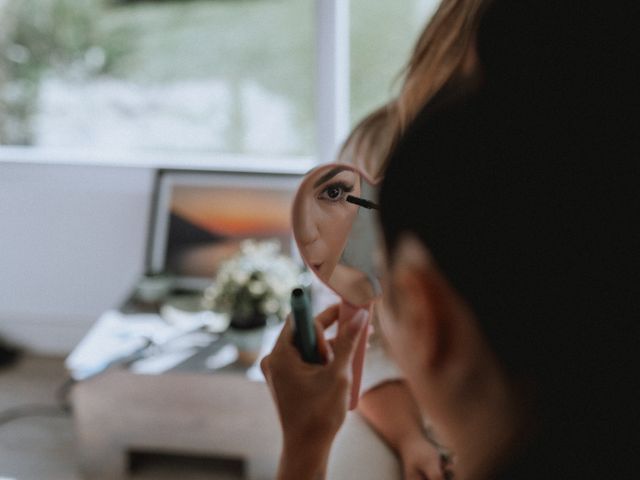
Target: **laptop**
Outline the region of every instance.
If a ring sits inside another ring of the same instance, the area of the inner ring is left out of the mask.
[[[213,282],[221,264],[239,251],[241,242],[245,240],[278,240],[283,252],[297,256],[292,238],[290,221],[291,203],[303,175],[302,169],[274,172],[262,171],[204,171],[165,169],[157,170],[147,238],[145,261],[145,274],[123,306],[122,312],[153,311],[170,296],[174,301],[176,296],[196,297]]]

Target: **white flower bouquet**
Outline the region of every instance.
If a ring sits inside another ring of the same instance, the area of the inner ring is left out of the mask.
[[[266,326],[268,319],[284,320],[289,311],[289,301],[291,290],[297,286],[300,279],[301,269],[291,258],[281,253],[280,244],[276,241],[261,241],[247,240],[242,243],[239,252],[221,265],[214,283],[204,291],[203,303],[204,307],[220,313],[227,313],[230,317],[230,327],[238,329],[248,329]]]

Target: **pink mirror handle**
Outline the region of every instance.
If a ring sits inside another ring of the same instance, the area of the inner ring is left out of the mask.
[[[353,357],[352,366],[352,387],[349,408],[350,411],[357,407],[360,395],[360,388],[363,370],[366,347],[369,336],[365,333],[361,335]],[[361,308],[353,306],[343,301],[340,305],[338,322],[346,321],[351,318],[361,310]],[[369,319],[363,327],[367,333],[369,327]]]

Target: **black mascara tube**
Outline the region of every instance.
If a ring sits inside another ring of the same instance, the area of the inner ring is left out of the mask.
[[[321,359],[317,349],[317,342],[316,333],[308,296],[302,288],[296,288],[292,291],[291,298],[291,304],[294,332],[294,342],[304,361],[308,363],[321,363]]]

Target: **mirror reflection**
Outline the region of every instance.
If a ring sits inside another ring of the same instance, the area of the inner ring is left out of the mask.
[[[294,235],[303,259],[309,268],[325,283],[346,301],[355,306],[366,306],[380,293],[380,285],[375,273],[374,255],[377,250],[376,233],[377,205],[377,187],[355,168],[347,165],[329,164],[315,169],[308,173],[301,185],[294,201],[293,218]]]

